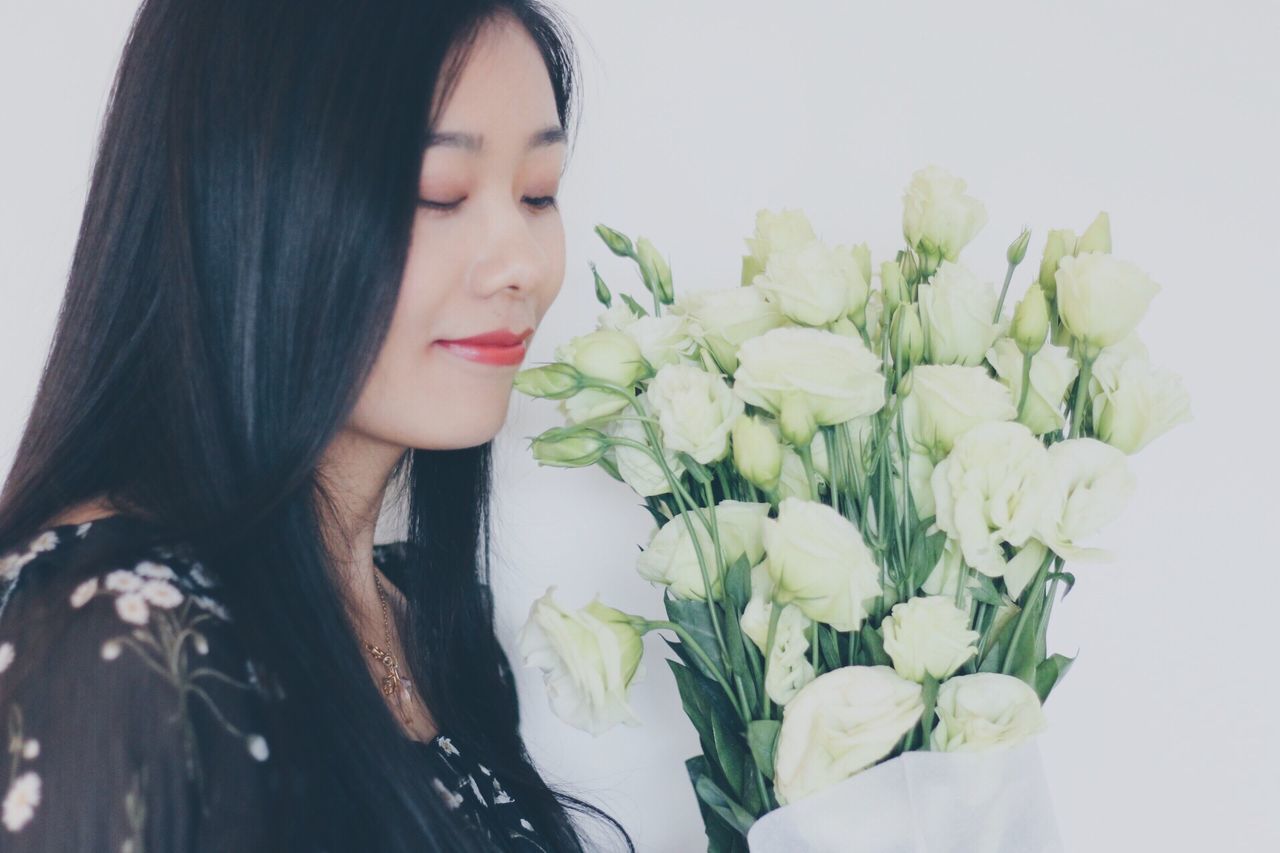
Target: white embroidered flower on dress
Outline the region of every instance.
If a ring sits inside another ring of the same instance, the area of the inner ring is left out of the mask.
[[[121,619],[132,624],[143,625],[148,622],[150,612],[145,598],[138,592],[126,592],[119,596],[115,601],[116,610]]]
[[[12,578],[16,577],[20,569],[36,557],[37,553],[33,551],[27,551],[23,553],[10,554],[0,561],[0,576],[7,578]]]
[[[457,756],[459,752],[448,737],[441,736],[437,738],[437,742],[443,751],[447,754]]]
[[[437,778],[432,779],[433,786],[449,809],[456,809],[462,805],[463,797],[459,794],[451,791]]]
[[[108,640],[103,643],[100,651],[101,657],[105,660],[110,661],[118,658],[123,648],[118,640]]]
[[[40,742],[36,739],[32,738],[25,741],[23,745],[22,752],[23,758],[30,760],[38,757],[40,750]]]
[[[14,645],[10,642],[0,643],[0,672],[5,671],[13,661],[15,655],[14,650]]]
[[[214,582],[205,571],[203,564],[197,561],[191,564],[188,574],[198,585],[207,588],[214,586]]]
[[[247,748],[251,756],[258,761],[264,761],[268,758],[269,754],[268,744],[264,737],[258,734],[252,734],[247,737],[246,742]]]
[[[206,596],[200,595],[192,595],[190,599],[203,609],[212,613],[225,621],[230,621],[230,615],[224,606],[219,602]]]
[[[183,595],[176,587],[167,581],[154,579],[144,582],[139,592],[150,604],[167,609],[174,607],[183,601]]]
[[[177,575],[169,566],[151,561],[143,561],[134,566],[134,572],[144,577],[171,580],[175,579]]]
[[[533,829],[532,825],[527,819],[521,818],[519,822],[520,822],[521,827],[528,831],[532,831]]]
[[[59,538],[55,532],[51,530],[47,530],[40,534],[30,543],[29,548],[31,551],[40,552],[51,550],[58,544]]]
[[[73,608],[80,608],[92,598],[97,593],[99,586],[99,582],[97,577],[93,577],[79,584],[72,593],[70,597],[70,603]]]
[[[495,778],[493,781],[493,786],[495,791],[494,804],[504,804],[514,802],[513,798],[503,790],[501,786]]]
[[[93,522],[86,522],[81,524],[76,528],[75,535],[79,538],[83,538],[91,527]]]
[[[105,588],[119,592],[132,592],[138,590],[142,585],[143,581],[139,576],[130,571],[123,569],[117,569],[107,575],[104,582]]]
[[[41,779],[35,771],[27,771],[14,779],[4,799],[0,818],[9,831],[16,832],[23,828],[32,818],[41,798]]]

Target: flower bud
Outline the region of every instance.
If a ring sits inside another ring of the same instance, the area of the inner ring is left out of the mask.
[[[582,377],[578,370],[571,365],[560,362],[524,369],[518,372],[514,379],[514,386],[516,390],[529,396],[552,399],[564,399],[572,396],[582,389]]]
[[[868,243],[864,242],[852,247],[848,251],[853,256],[856,261],[864,282],[870,282],[872,278],[871,255]]]
[[[1023,261],[1028,247],[1031,233],[1029,229],[1025,228],[1016,240],[1008,247],[1007,254],[1007,261],[1010,266],[1017,266]]]
[[[919,282],[922,276],[916,259],[914,253],[909,250],[904,253],[900,253],[900,267],[903,278],[908,285],[913,285]]]
[[[1074,254],[1076,245],[1076,238],[1074,232],[1070,229],[1053,229],[1048,233],[1040,267],[1039,282],[1047,299],[1052,300],[1056,298],[1056,283],[1055,276],[1058,265],[1062,257]]]
[[[1048,305],[1041,287],[1038,282],[1032,284],[1023,298],[1015,308],[1010,333],[1022,352],[1033,355],[1040,350],[1044,343],[1049,324]]]
[[[612,297],[607,285],[599,274],[593,262],[590,266],[594,280],[596,298],[607,308],[611,307]]]
[[[788,393],[784,397],[779,416],[779,425],[783,438],[796,448],[808,448],[817,430],[817,423],[803,393]]]
[[[1112,250],[1109,216],[1104,210],[1097,216],[1080,237],[1076,247],[1076,254],[1082,254],[1088,252],[1098,252],[1110,254]]]
[[[583,374],[623,387],[629,387],[648,372],[638,345],[632,337],[621,331],[606,328],[597,330],[574,338],[557,349],[557,358],[570,364]]]
[[[742,256],[742,261],[740,281],[741,286],[748,286],[752,284],[756,276],[761,274],[765,271],[765,267],[757,257],[751,254]]]
[[[925,343],[923,328],[916,305],[909,302],[899,305],[894,312],[890,327],[890,344],[893,357],[899,373],[905,373],[911,365],[918,364],[923,356]]]
[[[646,287],[664,304],[670,304],[674,301],[670,267],[666,261],[646,237],[638,237],[636,245],[636,255]]]
[[[881,289],[884,306],[884,310],[891,316],[894,309],[902,302],[907,300],[907,289],[900,261],[884,261],[880,267]]]
[[[597,224],[594,229],[612,252],[621,257],[634,257],[634,250],[630,239],[621,233],[602,224]]]
[[[736,420],[731,432],[734,465],[745,480],[766,491],[771,491],[776,488],[780,478],[783,457],[782,448],[770,429],[756,416],[743,414]]]
[[[573,427],[552,427],[533,439],[531,443],[532,454],[539,465],[562,467],[583,467],[591,465],[598,461],[609,446],[606,436],[598,430],[579,426]]]

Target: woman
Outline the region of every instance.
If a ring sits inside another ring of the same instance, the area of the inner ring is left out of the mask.
[[[502,423],[523,347],[447,343],[497,330],[520,338],[536,328],[563,282],[565,236],[554,196],[563,170],[574,73],[564,28],[533,0],[219,0],[144,0],[118,70],[51,355],[0,503],[0,704],[10,751],[0,770],[2,850],[431,851],[583,849],[567,810],[596,810],[547,786],[532,766],[519,734],[514,680],[494,630],[487,573],[490,442]],[[374,528],[384,503],[407,511],[407,539],[374,546]]]

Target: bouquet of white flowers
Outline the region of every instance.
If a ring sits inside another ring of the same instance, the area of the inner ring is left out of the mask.
[[[531,451],[541,465],[599,466],[642,496],[657,526],[636,567],[642,576],[665,587],[665,619],[649,620],[593,602],[578,610],[561,609],[550,592],[534,604],[520,640],[524,662],[541,667],[557,715],[596,734],[616,722],[636,723],[627,694],[641,673],[642,634],[670,631],[671,665],[687,716],[699,733],[703,753],[686,762],[712,851],[742,851],[757,819],[913,751],[952,753],[1015,747],[1045,727],[1042,705],[1074,660],[1045,648],[1053,602],[1076,582],[1064,563],[1106,558],[1084,541],[1117,516],[1134,486],[1125,458],[1191,415],[1179,378],[1153,365],[1134,330],[1159,287],[1135,265],[1112,254],[1109,219],[1104,212],[1078,237],[1069,229],[1050,230],[1038,270],[1010,315],[1003,310],[1011,281],[1030,244],[1026,229],[1009,247],[1001,291],[959,262],[960,251],[987,222],[983,204],[965,194],[966,183],[933,166],[916,172],[904,196],[904,247],[874,273],[868,245],[827,245],[799,210],[759,211],[738,287],[675,297],[669,265],[650,243],[600,225],[595,229],[613,254],[636,262],[653,314],[625,294],[617,301],[593,264],[596,293],[604,308],[596,329],[557,348],[555,362],[521,370],[515,384],[523,394],[559,400],[567,422],[531,439]]]

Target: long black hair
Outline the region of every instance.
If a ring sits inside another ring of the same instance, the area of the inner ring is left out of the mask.
[[[374,684],[346,618],[324,532],[335,497],[316,471],[321,455],[351,414],[390,324],[410,243],[424,143],[482,25],[506,14],[523,25],[539,46],[553,85],[561,124],[568,129],[577,86],[572,45],[563,22],[537,0],[143,0],[133,22],[110,95],[63,303],[37,395],[0,500],[0,553],[24,540],[67,507],[105,495],[118,510],[154,521],[157,534],[192,543],[219,573],[248,648],[278,674],[285,689],[291,751],[311,779],[304,799],[281,805],[280,823],[321,833],[325,849],[467,851],[479,844],[454,826]],[[457,450],[406,450],[390,483],[407,506],[407,662],[437,725],[476,749],[559,850],[583,849],[571,812],[604,813],[547,786],[533,767],[521,738],[514,678],[495,633],[488,574],[491,443]]]

